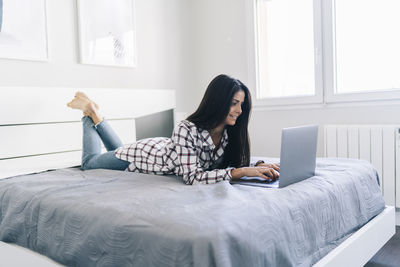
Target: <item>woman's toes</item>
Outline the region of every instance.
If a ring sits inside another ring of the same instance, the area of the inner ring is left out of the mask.
[[[73,103],[75,99],[74,97],[74,99],[67,103],[67,106],[72,108],[73,107]]]

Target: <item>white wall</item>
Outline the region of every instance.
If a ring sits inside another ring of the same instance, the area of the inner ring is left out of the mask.
[[[184,19],[185,0],[136,0],[137,58],[137,68],[102,67],[78,64],[79,51],[77,22],[76,1],[66,0],[59,0],[55,1],[47,1],[47,11],[50,61],[45,63],[39,62],[0,59],[0,86],[37,86],[72,87],[104,87],[173,89],[181,91],[184,86],[180,78],[186,71],[186,58],[183,47],[187,46],[182,27],[187,24]]]
[[[188,87],[190,94],[185,98],[184,111],[189,113],[193,112],[199,104],[209,82],[216,76],[222,73],[228,74],[241,79],[245,79],[247,75],[246,62],[247,58],[245,52],[245,43],[243,39],[243,33],[245,29],[243,22],[243,17],[244,1],[230,0],[191,0],[188,13],[191,18],[191,30],[188,30],[185,37],[191,40],[191,50],[192,60],[188,65],[192,70],[190,87]]]
[[[249,42],[249,33],[247,27],[247,18],[251,15],[246,7],[246,0],[204,0],[200,1],[192,0],[192,4],[195,8],[195,29],[193,33],[198,41],[195,47],[197,60],[196,74],[197,78],[196,83],[192,88],[195,99],[186,103],[185,107],[188,111],[199,102],[206,86],[212,77],[220,73],[227,73],[243,81],[250,87],[254,87],[254,72],[248,62],[250,53]],[[297,108],[288,110],[268,110],[260,108],[253,109],[250,125],[250,132],[252,147],[252,155],[259,155],[279,157],[280,149],[281,128],[305,124],[349,124],[353,123],[362,124],[400,124],[400,104],[391,104],[387,103],[382,105],[368,104],[362,106],[349,103],[345,107],[329,106]],[[318,155],[323,156],[323,130],[320,126]]]

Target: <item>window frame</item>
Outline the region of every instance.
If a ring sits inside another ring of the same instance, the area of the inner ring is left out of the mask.
[[[387,90],[367,92],[343,93],[336,93],[336,80],[335,51],[336,51],[334,39],[334,0],[313,0],[314,12],[314,43],[315,47],[314,51],[315,65],[315,96],[272,97],[268,98],[258,98],[260,87],[259,81],[258,54],[258,41],[257,4],[258,0],[252,1],[246,1],[248,40],[247,44],[249,53],[248,68],[249,78],[252,89],[254,107],[269,107],[273,109],[282,107],[286,108],[290,106],[301,106],[308,105],[312,106],[319,105],[325,105],[343,103],[368,102],[380,102],[390,100],[395,100],[400,102],[400,89]]]

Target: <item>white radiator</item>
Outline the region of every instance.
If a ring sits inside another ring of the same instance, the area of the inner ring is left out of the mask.
[[[400,129],[400,125],[325,125],[325,157],[338,157],[363,159],[369,161],[377,169],[379,176],[381,188],[386,204],[387,205],[394,205],[400,208]]]

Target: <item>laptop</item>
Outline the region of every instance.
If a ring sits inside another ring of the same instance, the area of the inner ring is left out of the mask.
[[[308,126],[304,126],[285,128],[282,131],[280,166],[280,172],[279,179],[273,182],[269,182],[261,177],[243,177],[238,181],[233,181],[232,184],[239,184],[275,188],[282,188],[294,183],[302,181],[315,175],[318,129],[318,125],[312,125]]]

